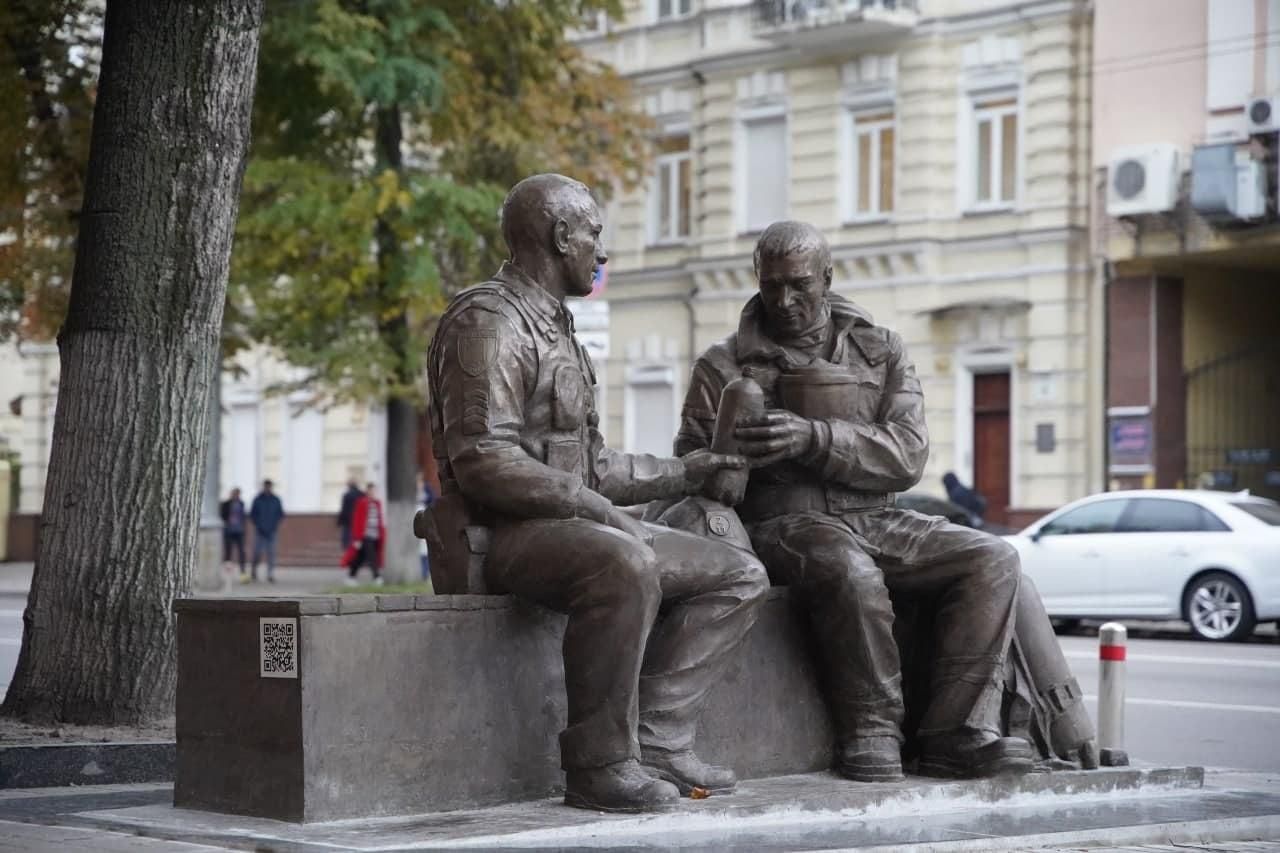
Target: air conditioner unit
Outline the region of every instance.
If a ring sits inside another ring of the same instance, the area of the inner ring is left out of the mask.
[[[1260,97],[1249,99],[1246,110],[1246,116],[1249,134],[1264,134],[1280,130],[1280,96],[1272,96]]]
[[[1151,143],[1142,145],[1120,147],[1113,150],[1109,159],[1106,209],[1108,216],[1119,217],[1163,213],[1173,210],[1177,205],[1180,173],[1178,147],[1172,143]]]
[[[1192,157],[1191,206],[1206,220],[1215,225],[1242,224],[1263,218],[1267,211],[1267,180],[1263,164],[1251,157],[1247,148],[1238,143],[1221,143],[1195,147]]]

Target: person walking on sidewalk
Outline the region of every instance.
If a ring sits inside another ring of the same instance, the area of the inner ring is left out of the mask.
[[[349,478],[347,488],[341,497],[340,509],[336,522],[340,530],[341,548],[345,551],[352,543],[352,530],[354,509],[357,502],[364,494],[358,487],[355,478]]]
[[[246,577],[246,561],[244,541],[246,512],[239,488],[232,488],[227,499],[220,504],[220,516],[223,523],[223,539],[224,571],[229,573],[232,568],[232,553],[234,548],[238,558],[239,577],[243,581]]]
[[[340,564],[350,570],[346,585],[355,586],[359,570],[366,562],[371,570],[375,584],[382,585],[381,571],[386,535],[382,503],[377,499],[374,483],[368,483],[363,496],[355,502],[352,519],[352,537]]]
[[[252,580],[256,582],[258,578],[258,566],[261,559],[265,556],[267,564],[267,580],[271,583],[275,583],[276,547],[276,539],[280,525],[285,517],[285,512],[280,498],[272,492],[273,484],[269,479],[263,481],[262,490],[254,499],[251,505],[250,515],[254,528],[254,543],[252,565]]]

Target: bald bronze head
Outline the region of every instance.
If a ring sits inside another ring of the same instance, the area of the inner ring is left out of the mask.
[[[770,225],[759,238],[754,251],[754,262],[766,324],[771,333],[782,338],[794,337],[808,331],[821,317],[824,303],[832,281],[832,266],[829,245],[820,232],[810,224],[794,221],[782,221]]]
[[[580,182],[559,174],[547,173],[525,178],[514,186],[504,202],[501,215],[503,235],[513,262],[556,297],[590,295],[597,266],[605,264],[607,257],[601,240],[602,216],[588,188]]]

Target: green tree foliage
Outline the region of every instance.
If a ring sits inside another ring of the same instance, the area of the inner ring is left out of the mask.
[[[0,6],[0,339],[15,335],[44,340],[55,335],[65,314],[86,168],[100,50],[102,4],[80,0],[9,0]]]
[[[503,255],[496,216],[506,188],[529,172],[560,170],[603,190],[640,179],[645,153],[645,120],[629,108],[629,88],[613,71],[589,60],[565,38],[568,27],[596,9],[619,13],[617,1],[315,0],[269,4],[264,30],[254,121],[255,143],[246,178],[232,276],[239,288],[226,330],[234,339],[267,341],[307,374],[306,382],[332,400],[421,402],[420,358],[433,322],[452,292],[489,274]]]

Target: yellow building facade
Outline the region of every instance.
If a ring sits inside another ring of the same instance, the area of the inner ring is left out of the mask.
[[[941,476],[950,470],[988,496],[997,519],[1017,522],[1101,487],[1101,373],[1100,291],[1089,254],[1089,161],[1091,15],[1086,2],[994,2],[990,0],[877,0],[873,2],[663,2],[628,2],[625,22],[593,21],[580,45],[630,77],[655,126],[655,169],[644,188],[611,201],[607,217],[609,341],[601,392],[608,438],[628,449],[669,452],[691,358],[736,328],[739,312],[756,287],[750,254],[760,229],[783,217],[809,221],[824,231],[833,247],[835,289],[902,334],[924,388],[933,450],[921,491],[942,493]]]

